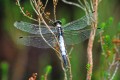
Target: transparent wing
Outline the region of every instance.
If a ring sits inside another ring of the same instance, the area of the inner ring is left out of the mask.
[[[17,39],[18,43],[28,46],[31,46],[39,48],[50,48],[50,46],[43,40],[41,36],[31,35],[33,36],[25,36],[19,37],[18,41]],[[48,34],[44,35],[44,37],[51,46],[54,47],[55,46],[55,42],[56,42],[54,38],[51,34]]]
[[[39,25],[29,23],[21,21],[18,22],[17,20],[14,24],[14,25],[16,28],[29,33],[34,34],[40,34],[39,27]],[[46,25],[41,25],[41,33],[43,34],[52,33],[44,26]],[[53,27],[51,27],[51,30],[54,32],[56,32],[56,29]]]
[[[63,26],[64,31],[75,30],[79,30],[84,28],[88,26],[89,25],[91,25],[87,23],[91,23],[90,22],[89,18],[90,19],[89,17],[90,16],[91,16],[93,15],[91,14],[89,15],[89,16],[88,16],[88,15],[84,16],[81,18],[77,20],[71,22]]]
[[[64,37],[66,45],[72,45],[77,44],[84,41],[89,38],[91,30],[92,29],[86,29],[86,30],[72,31],[73,32],[69,31],[68,31],[64,33]],[[99,34],[99,32],[102,30],[98,29],[96,35]]]

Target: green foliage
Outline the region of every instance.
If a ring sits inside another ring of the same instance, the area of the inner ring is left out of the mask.
[[[113,17],[109,17],[109,18],[106,22],[102,22],[100,25],[100,28],[105,31],[101,34],[104,34],[100,37],[104,37],[102,39],[102,41],[101,43],[103,44],[101,45],[103,50],[102,50],[104,55],[107,56],[111,55],[112,52],[113,54],[113,46],[114,46],[112,42],[113,36],[110,35],[112,34],[106,34],[106,30],[107,32],[110,28],[112,24],[113,26],[113,20],[114,22]]]
[[[112,63],[116,61],[114,61],[115,59],[116,54],[115,51],[115,46],[117,46],[113,43],[113,39],[116,37],[113,37],[117,35],[120,33],[115,34],[117,33],[114,33],[113,36],[111,34],[105,33],[110,30],[110,28],[114,23],[113,24],[114,20],[113,17],[110,17],[106,22],[102,22],[100,25],[100,26],[104,31],[100,37],[101,37],[102,41],[101,40],[102,53],[103,53],[105,54],[101,55],[101,59],[99,60],[101,60],[100,64],[103,64],[99,67],[100,69],[99,73],[96,74],[99,74],[99,78],[100,77],[102,78],[99,80],[104,79],[108,79],[112,77],[113,75],[111,74],[114,74],[114,69],[112,67],[114,63]],[[120,23],[118,23],[117,29],[119,32],[120,28]],[[114,30],[114,28],[113,27],[111,31],[114,32],[112,30]],[[116,64],[113,66],[116,67]],[[98,75],[96,76],[98,77]]]
[[[49,65],[45,68],[45,73],[47,74],[51,73],[52,69],[52,67],[53,66]]]
[[[0,66],[2,70],[2,80],[8,80],[8,71],[9,67],[8,63],[4,62],[3,61],[0,65]]]
[[[112,18],[114,17],[109,17],[108,22],[109,26],[110,25],[112,24],[114,19]]]
[[[100,25],[101,30],[102,29],[106,29],[110,28],[110,27],[113,23],[113,17],[109,17],[109,18],[106,22],[102,22]]]
[[[105,35],[103,41],[104,39],[104,43],[103,46],[104,50],[112,50],[113,46],[112,41],[112,37],[111,39],[110,35]]]
[[[45,79],[44,75],[42,75],[40,80],[45,80]]]
[[[45,68],[44,72],[46,73],[43,75],[42,75],[40,80],[46,80],[48,75],[49,74],[50,74],[52,70],[52,66],[50,65],[49,65]]]
[[[100,28],[103,29],[106,27],[106,23],[104,22],[103,21],[100,25]]]
[[[86,67],[87,70],[89,70],[91,65],[89,64],[87,64]]]

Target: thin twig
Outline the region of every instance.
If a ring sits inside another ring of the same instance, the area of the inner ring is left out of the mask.
[[[79,3],[84,9],[85,7],[81,1],[82,0],[78,0]]]
[[[118,70],[120,64],[119,60],[117,61],[115,61],[117,57],[119,57],[118,53],[119,55],[119,51],[117,47],[116,46],[115,44],[115,49],[114,47],[116,54],[115,52],[115,56],[114,56],[112,64],[110,66],[108,74],[109,73],[110,74],[110,71],[113,66],[116,65],[115,68],[115,69],[112,75],[110,75],[108,77],[109,80],[113,80]]]
[[[79,4],[72,2],[65,0],[61,0],[65,3],[68,4],[73,5],[80,8],[85,11],[84,5],[83,7],[81,4]]]
[[[41,12],[39,12],[41,11],[37,9],[38,5],[37,7],[37,2],[34,0],[35,8],[39,15],[38,14],[38,18],[39,22],[38,20],[39,26],[40,35],[45,42],[54,50],[58,53],[57,55],[58,57],[61,61],[62,62],[61,56],[60,52],[55,49],[54,47],[49,44],[47,40],[46,40],[41,32],[41,27],[40,29],[41,24],[41,20],[43,22],[50,32],[51,32],[55,39],[58,44],[59,46],[59,44],[58,40],[56,36],[52,31],[45,21],[44,20],[44,19]],[[67,77],[66,76],[67,76],[65,71],[63,70],[65,72],[65,80],[67,80]]]
[[[53,10],[54,14],[54,21],[56,21],[56,8],[58,1],[59,0],[53,0],[54,12]]]
[[[55,39],[58,44],[59,46],[59,44],[58,40],[56,36],[52,31],[45,21],[43,17],[43,15],[45,15],[44,11],[47,5],[48,1],[49,0],[47,0],[45,5],[44,8],[42,2],[40,5],[40,0],[36,1],[37,0],[30,0],[30,3],[32,7],[36,14],[37,14],[38,18],[37,20],[35,19],[39,24],[39,30],[41,38],[53,49],[59,54],[57,54],[58,58],[60,58],[63,71],[64,71],[64,77],[65,75],[64,80],[67,80],[68,74],[67,76],[67,71],[64,67],[64,65],[62,61],[63,61],[61,57],[61,56],[60,52],[56,49],[50,44],[48,42],[43,35],[41,31],[41,22],[45,24],[43,25],[47,26],[45,27],[48,28],[48,29],[51,33]],[[23,9],[22,9],[20,4],[18,0],[18,5],[20,8],[23,14],[24,15],[30,19],[35,20],[33,18],[28,16],[28,15],[24,13]],[[69,69],[70,79],[68,80],[72,80],[72,77],[71,66],[68,67],[71,67]],[[57,1],[54,6],[54,16],[56,20],[56,18],[55,12],[56,13],[55,11],[57,3]],[[47,73],[45,76],[46,78],[45,79],[47,80]],[[69,64],[70,65],[70,61]]]
[[[115,62],[116,56],[114,54],[112,61],[113,62],[109,64],[108,73],[108,78],[109,80],[111,76],[111,72],[110,72],[112,68],[115,64]]]
[[[105,55],[105,51],[103,47],[104,44],[102,35],[103,31],[101,32],[100,33],[100,41],[102,52],[103,55]]]
[[[71,47],[71,48],[68,54],[70,56],[74,48],[75,47]]]
[[[72,80],[72,73],[70,60],[69,55],[67,58],[68,62],[68,66],[69,72],[69,80]]]
[[[67,75],[66,70],[64,66],[64,64],[61,56],[61,66],[63,70],[64,74],[64,80],[67,80]]]
[[[92,12],[90,4],[86,1],[88,0],[83,0],[85,4],[85,14],[88,15],[87,18],[88,22],[87,20],[87,24],[91,24],[91,21],[94,21],[93,16],[91,18],[91,14]],[[92,4],[92,6],[93,6],[93,5]]]
[[[23,9],[20,4],[19,0],[17,0],[17,4],[19,7],[23,15],[28,18],[34,21],[38,21],[37,20],[27,15],[23,10]]]
[[[33,0],[30,0],[30,3],[34,11],[37,15],[39,15],[35,8],[33,4],[34,3]]]
[[[93,14],[93,18],[95,19],[94,23],[93,21],[91,26],[92,28],[90,35],[90,37],[88,43],[87,53],[88,63],[86,63],[90,65],[90,66],[88,70],[87,71],[87,76],[86,80],[91,80],[92,73],[93,65],[93,61],[92,52],[93,44],[95,36],[97,25],[97,19],[98,21],[97,16],[98,12],[97,14],[98,6],[98,0],[93,0],[93,7],[95,11]]]
[[[58,53],[60,54],[59,51],[58,51],[50,45],[46,39],[44,37],[41,32],[41,27],[40,29],[41,23],[41,19],[42,21],[45,25],[55,38],[57,42],[58,42],[58,41],[55,34],[54,34],[50,28],[44,20],[40,11],[40,10],[37,9],[38,6],[36,0],[34,0],[34,2],[35,8],[38,14],[38,19],[39,17],[38,21],[39,19],[38,23],[39,21],[39,28],[40,34],[43,40],[53,49]]]
[[[118,60],[116,66],[116,67],[112,76],[110,79],[111,80],[113,80],[118,70],[120,63]]]
[[[42,19],[42,22],[47,26],[48,26],[45,22],[41,14],[40,13],[41,20],[39,18],[39,28],[40,34],[43,40],[54,50],[58,53],[60,54],[60,52],[58,51],[48,43],[48,42],[44,37],[41,32],[41,27],[40,29],[41,24],[40,23]],[[56,39],[57,42],[57,39],[54,33],[52,32],[54,35],[53,35]],[[48,27],[50,30],[50,31],[52,30]],[[59,57],[59,56],[58,55],[58,57]]]
[[[48,26],[46,22],[44,20],[41,13],[40,14],[40,9],[38,9],[38,6],[36,0],[32,1],[34,0],[30,0],[31,5],[36,14],[38,15],[40,19],[38,20],[37,20],[33,18],[28,16],[23,10],[20,4],[19,0],[17,0],[17,4],[19,7],[24,16],[25,16],[32,20],[39,22],[39,26],[40,34],[44,41],[53,49],[58,53],[60,54],[60,52],[56,50],[56,49],[52,47],[44,37],[41,32],[41,27],[40,29],[41,24],[41,20],[40,20],[41,18],[44,24],[45,24],[48,29],[52,34],[55,38],[58,44],[58,41],[56,37],[56,36]],[[34,5],[33,6],[33,4],[34,4]]]
[[[46,0],[46,2],[44,7],[45,9],[48,3],[48,0]]]

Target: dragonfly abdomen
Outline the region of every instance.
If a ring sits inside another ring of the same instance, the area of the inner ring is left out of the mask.
[[[58,39],[61,53],[62,58],[65,65],[66,67],[68,65],[67,58],[67,53],[65,52],[67,52],[65,48],[65,45],[63,35],[62,29],[60,24],[57,25],[58,29]]]

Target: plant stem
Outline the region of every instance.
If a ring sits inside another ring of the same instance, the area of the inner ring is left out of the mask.
[[[95,20],[92,24],[91,26],[92,28],[90,35],[90,36],[87,49],[88,65],[89,64],[90,65],[89,69],[87,71],[87,76],[86,80],[91,80],[92,73],[93,65],[92,51],[93,45],[94,40],[97,26],[97,16],[98,12],[97,14],[98,4],[98,0],[93,0],[93,8],[95,12],[94,11],[93,16]]]
[[[120,62],[118,61],[116,65],[115,71],[114,72],[111,78],[109,79],[112,80],[113,80],[119,68]]]

